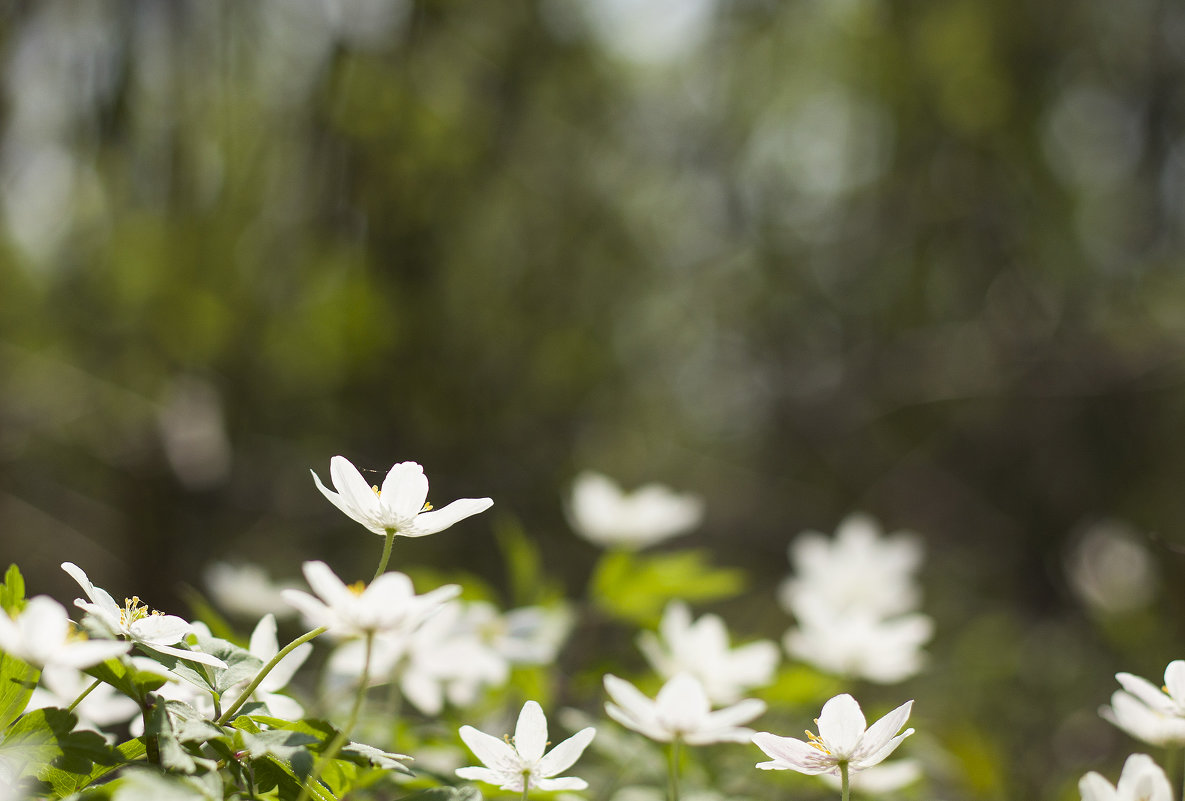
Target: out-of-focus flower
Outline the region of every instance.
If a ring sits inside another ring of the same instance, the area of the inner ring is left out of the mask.
[[[648,484],[629,494],[625,493],[610,479],[602,474],[586,472],[579,475],[574,482],[569,507],[570,521],[576,532],[593,543],[606,547],[641,548],[689,531],[701,522],[703,515],[703,501],[692,494],[678,494],[661,484]]]
[[[89,600],[75,599],[75,605],[87,612],[107,631],[114,637],[126,637],[142,647],[182,659],[224,669],[228,667],[220,658],[198,651],[173,647],[183,641],[192,631],[191,625],[181,618],[149,610],[136,596],[125,600],[125,605],[121,608],[106,591],[93,585],[84,571],[73,563],[65,562],[60,567],[77,581]]]
[[[903,739],[913,733],[913,728],[897,734],[909,717],[913,701],[909,701],[895,709],[869,727],[857,701],[846,693],[832,698],[825,704],[817,721],[818,734],[807,732],[809,742],[765,732],[754,734],[751,740],[772,759],[755,765],[762,770],[792,770],[809,775],[829,773],[839,776],[843,764],[852,773],[877,765],[896,749]]]
[[[1114,786],[1098,773],[1093,771],[1084,775],[1079,782],[1079,789],[1082,801],[1173,801],[1172,789],[1165,773],[1147,754],[1132,754],[1126,760],[1117,786]]]
[[[436,511],[427,503],[428,481],[421,466],[413,461],[395,464],[386,475],[381,488],[370,486],[353,464],[340,455],[331,459],[331,478],[336,492],[327,489],[315,472],[312,473],[317,487],[326,498],[349,517],[376,534],[415,537],[425,536],[444,530],[460,520],[490,508],[494,502],[489,498],[457,500]]]
[[[552,778],[571,767],[595,736],[595,729],[591,727],[583,729],[545,753],[547,742],[547,721],[539,703],[527,700],[520,713],[512,743],[465,725],[458,730],[461,738],[485,767],[462,767],[455,770],[459,777],[496,785],[506,791],[523,792],[527,789],[552,790],[582,790],[588,786],[585,780],[575,777]]]
[[[476,625],[494,649],[512,664],[548,664],[554,660],[572,626],[572,612],[564,605],[523,607],[500,614],[492,605],[476,603],[470,606],[477,618]]]
[[[396,572],[384,573],[368,585],[357,584],[347,587],[323,561],[304,562],[303,573],[318,598],[298,590],[282,590],[283,597],[301,612],[310,626],[328,628],[331,634],[344,637],[369,636],[384,632],[410,632],[448,600],[461,592],[458,585],[446,585],[420,596],[415,595],[411,579],[404,574]]]
[[[823,604],[837,613],[854,612],[882,617],[887,617],[916,609],[920,599],[920,591],[915,583],[915,574],[922,560],[922,546],[915,535],[903,532],[884,537],[875,520],[866,515],[853,514],[841,522],[833,539],[818,532],[804,532],[792,544],[788,552],[796,574],[785,581],[778,592],[780,600],[786,611],[796,615],[803,604]]]
[[[279,693],[290,681],[296,672],[306,660],[312,651],[312,643],[304,643],[293,650],[271,670],[258,686],[252,697],[265,704],[274,716],[294,720],[303,716],[303,707],[291,697]],[[270,613],[261,618],[252,633],[249,643],[249,652],[266,664],[279,653],[276,619]],[[244,682],[242,686],[233,688],[224,693],[224,703],[228,706],[238,699],[248,682]]]
[[[881,763],[862,770],[850,776],[850,789],[873,795],[880,795],[895,792],[916,782],[922,777],[922,766],[916,759],[902,759],[894,761]],[[824,773],[819,776],[828,785],[838,790],[842,784],[840,777],[830,773]]]
[[[710,701],[717,704],[730,704],[739,700],[749,689],[771,683],[779,658],[777,646],[769,641],[758,641],[734,649],[730,647],[728,631],[722,619],[716,615],[708,614],[693,622],[688,605],[673,601],[665,609],[657,636],[651,632],[643,632],[639,638],[639,646],[657,673],[664,678],[670,678],[679,673],[688,673],[699,679]]]
[[[700,681],[690,674],[683,673],[673,677],[665,683],[654,700],[641,693],[634,685],[611,674],[604,676],[604,686],[611,700],[605,704],[607,714],[622,725],[659,742],[679,741],[692,745],[702,745],[720,742],[748,742],[753,734],[752,730],[741,726],[762,714],[766,708],[765,702],[750,698],[713,712],[708,697]]]
[[[278,618],[294,616],[295,611],[283,598],[282,589],[297,588],[294,582],[277,583],[272,581],[264,569],[257,565],[244,563],[235,564],[221,561],[209,566],[205,572],[205,579],[214,601],[229,612],[255,618],[271,613]]]
[[[1101,716],[1134,737],[1150,744],[1160,746],[1185,746],[1185,660],[1175,660],[1168,665],[1165,672],[1163,689],[1142,678],[1129,673],[1119,673],[1115,676],[1123,688],[1112,695],[1111,705],[1100,710]]]
[[[799,612],[799,626],[789,629],[784,638],[784,647],[789,654],[831,674],[889,684],[900,682],[918,673],[926,663],[922,647],[933,634],[933,622],[928,616],[918,613],[885,620],[870,615],[853,613],[837,614],[820,606],[801,604]]]
[[[1066,570],[1071,586],[1082,600],[1101,612],[1116,614],[1143,608],[1152,600],[1157,585],[1154,559],[1131,527],[1118,521],[1108,520],[1092,526],[1079,540],[1066,559]]]
[[[98,730],[127,722],[140,714],[140,707],[133,699],[121,694],[108,684],[99,682],[73,710],[79,721],[79,727]],[[66,708],[94,683],[94,678],[76,669],[57,666],[48,666],[42,670],[38,686],[33,692],[28,708],[33,709],[53,707]]]
[[[131,643],[106,640],[90,640],[73,629],[65,608],[55,600],[46,596],[36,596],[28,601],[24,609],[13,620],[0,611],[0,650],[39,668],[57,667],[85,668],[127,652],[131,648]]]

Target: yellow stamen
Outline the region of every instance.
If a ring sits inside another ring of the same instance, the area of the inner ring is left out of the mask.
[[[422,509],[421,508],[421,512],[424,512],[429,511],[433,509],[432,505],[428,502],[426,501]]]
[[[347,589],[356,595],[361,595],[365,590],[367,585],[362,581],[358,581],[347,586]]]
[[[824,754],[831,755],[831,753],[820,736],[808,730],[805,733],[808,739],[809,745],[815,748]]]
[[[381,497],[381,491],[378,485],[372,485],[371,488],[372,490],[376,495],[377,496]]]

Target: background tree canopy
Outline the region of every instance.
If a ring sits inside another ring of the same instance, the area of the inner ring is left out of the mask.
[[[379,540],[359,533],[313,490],[309,467],[324,475],[335,452],[381,472],[405,458],[424,463],[436,498],[493,496],[493,515],[428,540],[400,541],[393,564],[472,569],[497,583],[496,515],[520,520],[558,576],[578,589],[592,549],[569,534],[561,498],[576,471],[593,466],[632,484],[658,479],[705,495],[709,521],[695,537],[768,589],[786,572],[785,545],[804,527],[828,531],[852,509],[922,533],[928,545],[927,608],[938,620],[933,669],[916,694],[965,708],[963,725],[939,733],[975,772],[982,798],[1036,797],[1119,742],[1094,713],[1118,668],[1153,676],[1182,651],[1185,550],[1185,274],[1181,269],[1185,215],[1185,7],[1167,0],[1087,0],[1072,6],[1004,0],[547,0],[495,3],[329,0],[40,3],[4,4],[0,190],[0,557],[20,561],[35,591],[74,597],[57,564],[68,556],[105,586],[132,588],[166,608],[212,559],[241,556],[294,576],[302,559],[328,554],[344,577],[371,565]],[[1087,614],[1066,586],[1064,554],[1086,529],[1109,518],[1128,520],[1160,560],[1158,606],[1118,620]]]

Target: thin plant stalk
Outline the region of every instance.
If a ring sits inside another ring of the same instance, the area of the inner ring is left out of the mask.
[[[677,736],[672,739],[669,750],[669,773],[668,796],[668,801],[678,801],[679,797],[679,776],[680,738]]]
[[[94,690],[103,682],[96,678],[67,708],[66,711],[71,712]]]
[[[224,712],[217,718],[216,723],[224,726],[230,719],[248,700],[263,680],[279,662],[297,647],[327,631],[328,626],[321,626],[297,638],[282,649],[268,662],[261,669],[237,700]]]
[[[387,529],[383,550],[378,567],[373,578],[378,579],[386,570],[392,551],[393,544],[395,537],[395,529]]]
[[[528,793],[529,783],[529,774],[524,773],[523,782],[523,789],[522,794],[521,801],[529,801]]]
[[[310,787],[318,782],[329,762],[333,760],[348,741],[349,736],[356,724],[367,692],[374,635],[372,631],[366,635],[364,661],[354,702],[347,723],[338,733],[316,763],[312,772],[303,783],[297,801],[307,801]]]
[[[841,761],[837,764],[840,770],[841,782],[841,801],[849,801],[850,797],[849,765],[847,761]]]

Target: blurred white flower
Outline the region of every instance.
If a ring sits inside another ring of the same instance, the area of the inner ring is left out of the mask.
[[[506,791],[523,792],[528,789],[538,789],[544,791],[586,789],[588,782],[576,777],[552,778],[569,768],[581,755],[596,734],[593,727],[583,729],[557,745],[545,754],[547,743],[547,721],[541,708],[536,701],[527,701],[520,712],[513,740],[509,742],[466,725],[459,729],[460,737],[486,767],[463,767],[455,770],[457,776],[496,785]]]
[[[916,535],[902,532],[883,537],[876,521],[867,515],[852,514],[840,522],[834,539],[814,531],[801,534],[790,546],[789,553],[796,574],[785,581],[779,591],[780,602],[789,613],[797,615],[803,603],[821,603],[838,613],[851,611],[886,617],[913,610],[920,602],[920,591],[915,582],[915,575],[922,561],[922,547]]]
[[[584,538],[596,544],[608,547],[641,548],[689,531],[701,522],[703,515],[703,501],[692,494],[678,494],[661,484],[649,484],[631,493],[625,493],[610,478],[598,473],[584,472],[575,479],[568,509],[571,525]]]
[[[1132,754],[1127,758],[1117,786],[1113,786],[1097,772],[1089,772],[1082,777],[1079,783],[1079,789],[1082,801],[1173,801],[1172,789],[1165,773],[1150,757],[1144,754]]]
[[[895,709],[869,727],[858,703],[847,693],[829,699],[816,722],[819,734],[807,732],[808,742],[764,732],[754,734],[751,741],[770,757],[771,761],[759,763],[755,767],[767,770],[792,770],[809,775],[829,773],[840,776],[840,766],[846,764],[848,771],[852,773],[877,765],[896,749],[903,739],[914,732],[912,728],[898,734],[909,717],[913,701],[909,701]]]
[[[1119,521],[1107,520],[1092,526],[1076,544],[1066,559],[1066,572],[1072,588],[1083,601],[1100,611],[1108,613],[1121,613],[1146,607],[1152,600],[1157,582],[1154,559],[1131,527]]]
[[[140,714],[140,707],[134,700],[121,694],[108,684],[100,683],[72,710],[78,718],[80,728],[98,730],[129,721]],[[95,682],[92,677],[76,669],[57,666],[48,666],[42,670],[38,686],[33,692],[28,709],[36,709],[53,707],[66,708]]]
[[[214,601],[229,612],[255,618],[268,614],[272,614],[279,618],[294,616],[296,611],[283,599],[282,590],[296,588],[295,582],[273,582],[264,569],[257,565],[245,563],[232,563],[220,561],[209,566],[205,572],[206,584]]]
[[[819,605],[800,604],[799,625],[787,631],[783,641],[787,653],[828,673],[886,684],[898,683],[916,674],[925,666],[925,654],[921,648],[933,634],[933,622],[928,616],[918,613],[884,620],[865,614],[837,614]]]
[[[476,603],[471,605],[474,614],[478,616],[477,624],[494,649],[512,664],[548,664],[554,660],[571,629],[573,616],[571,611],[564,605],[521,607],[500,615],[493,605]]]
[[[446,699],[455,706],[466,707],[474,703],[483,687],[504,685],[509,676],[508,661],[480,637],[480,632],[470,621],[472,606],[454,602],[445,605],[438,614],[426,622],[408,638],[406,653],[407,659],[400,676],[400,687],[405,696],[421,711],[430,715],[438,715]]]
[[[895,792],[916,782],[922,777],[922,766],[916,759],[902,759],[890,762],[882,762],[862,770],[850,776],[850,786],[852,790],[871,795],[880,795]],[[825,783],[837,790],[841,788],[841,778],[831,773],[826,773],[819,776]]]
[[[336,492],[327,489],[315,472],[312,473],[317,487],[327,499],[348,516],[376,534],[415,537],[425,536],[444,530],[460,520],[490,508],[494,502],[489,498],[457,500],[434,512],[427,502],[428,482],[421,466],[414,462],[398,463],[389,470],[380,489],[369,485],[352,463],[340,455],[331,459],[331,478]]]
[[[752,730],[741,726],[762,714],[766,708],[765,702],[755,699],[747,699],[713,712],[708,697],[700,681],[690,674],[681,673],[667,681],[653,700],[644,695],[631,683],[609,674],[604,677],[604,686],[611,700],[605,704],[607,714],[622,725],[659,742],[679,741],[692,745],[702,745],[720,742],[747,742],[753,734]]]
[[[710,701],[717,704],[730,704],[736,702],[750,689],[766,685],[772,681],[779,657],[777,646],[772,642],[763,640],[734,648],[730,647],[728,630],[720,616],[708,614],[693,622],[689,607],[681,602],[671,602],[665,609],[657,636],[651,632],[643,632],[639,638],[639,646],[656,672],[665,679],[682,672],[691,674],[701,682]]]
[[[302,706],[290,696],[279,693],[289,682],[311,653],[312,643],[304,643],[293,650],[268,673],[252,695],[254,699],[265,704],[272,715],[292,720],[299,719],[304,713]],[[249,652],[265,665],[279,653],[276,618],[268,613],[256,625],[249,642]],[[225,706],[230,706],[239,698],[249,681],[226,691],[223,696]]]
[[[182,659],[224,669],[228,666],[219,658],[198,651],[172,647],[182,642],[192,631],[191,625],[181,618],[149,610],[134,596],[125,600],[125,605],[121,608],[106,591],[93,585],[83,570],[72,563],[66,561],[61,566],[81,587],[90,600],[75,599],[75,605],[87,612],[114,637],[126,637],[145,648]]]
[[[403,573],[385,572],[368,585],[358,584],[346,586],[323,561],[304,562],[303,571],[307,581],[318,597],[296,590],[282,590],[283,597],[302,613],[309,626],[316,627],[326,626],[331,634],[342,637],[369,636],[384,632],[409,632],[424,621],[444,603],[461,592],[458,585],[446,585],[419,596],[415,595],[411,579]]]
[[[0,610],[0,650],[39,668],[59,667],[84,668],[125,653],[130,649],[131,643],[106,640],[89,640],[81,633],[75,631],[64,607],[49,596],[36,596],[28,601],[24,609],[13,620]]]
[[[1129,673],[1119,673],[1115,676],[1123,688],[1112,695],[1111,705],[1100,710],[1101,716],[1134,737],[1150,744],[1160,746],[1185,746],[1185,660],[1175,660],[1168,665],[1165,672],[1163,688],[1159,688],[1147,680]]]

